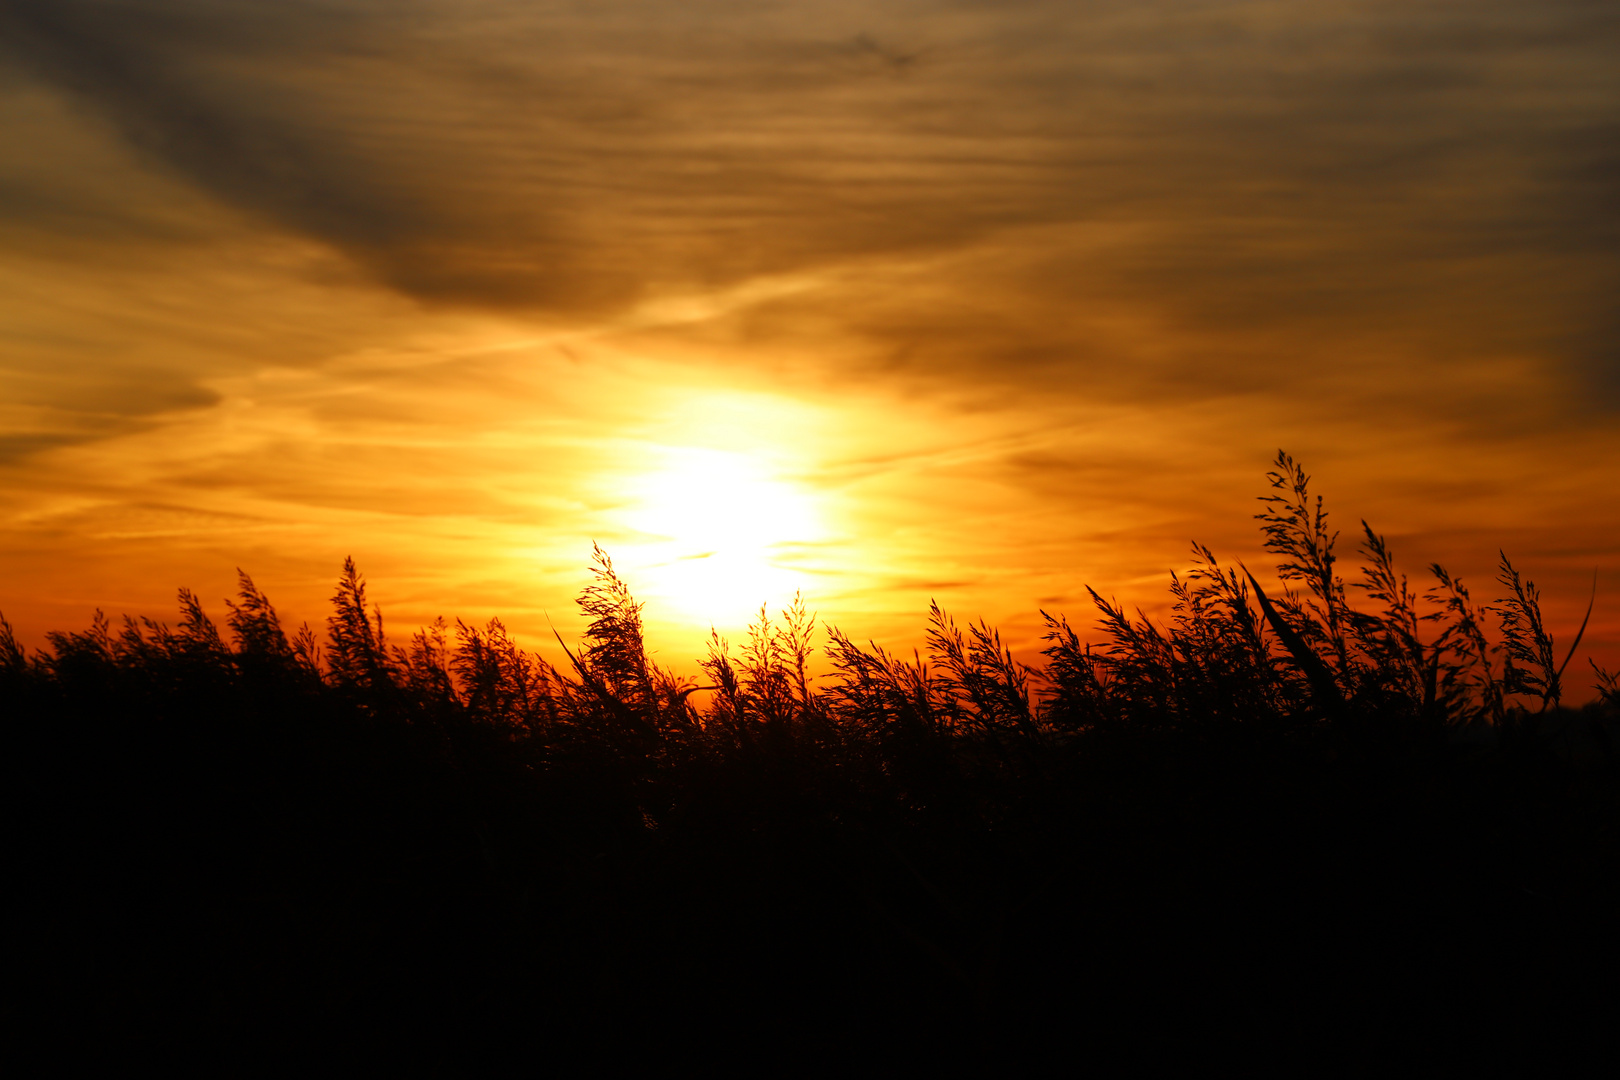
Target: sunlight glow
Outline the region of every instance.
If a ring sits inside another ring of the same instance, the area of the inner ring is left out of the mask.
[[[742,625],[763,601],[777,607],[802,586],[802,574],[793,567],[794,546],[818,540],[825,532],[814,493],[770,467],[762,456],[706,448],[662,447],[663,465],[633,479],[628,485],[631,502],[623,521],[647,539],[624,552],[626,567],[634,567],[647,592],[686,615],[725,625]]]

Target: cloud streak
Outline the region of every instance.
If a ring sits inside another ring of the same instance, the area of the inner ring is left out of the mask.
[[[1400,333],[1422,319],[1455,348],[1539,349],[1604,385],[1612,380],[1612,296],[1620,263],[1620,94],[1611,68],[1620,28],[1608,7],[1588,3],[1274,4],[904,4],[878,15],[851,5],[595,5],[156,2],[7,0],[0,8],[17,60],[99,110],[141,152],[230,204],[341,251],[391,287],[429,301],[596,316],[657,294],[886,259],[990,249],[1003,257],[959,270],[966,295],[997,287],[1029,298],[1003,311],[1051,326],[1054,306],[1133,305],[1195,330],[1266,327],[1303,334],[1354,325]],[[1006,366],[1001,355],[931,357],[954,368]],[[1028,362],[1074,344],[1065,334],[1022,350]],[[889,343],[916,335],[877,323],[862,329]]]

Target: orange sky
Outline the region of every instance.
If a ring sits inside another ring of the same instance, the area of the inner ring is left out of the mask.
[[[1089,623],[1084,584],[1157,612],[1193,538],[1251,564],[1260,558],[1252,499],[1278,446],[1305,462],[1352,548],[1359,517],[1388,535],[1409,573],[1441,559],[1487,600],[1498,546],[1546,591],[1555,635],[1567,641],[1599,572],[1591,653],[1620,664],[1620,320],[1620,17],[1606,4],[1493,0],[1447,3],[694,3],[0,0],[0,607],[25,639],[86,624],[93,608],[168,616],[180,584],[219,605],[244,567],[292,620],[320,621],[343,557],[355,555],[397,633],[438,615],[503,619],[531,643],[581,630],[572,603],[597,540],[645,600],[659,658],[687,669],[711,623],[736,640],[759,602],[781,605],[794,591],[853,635],[902,646],[918,641],[930,597],[963,619],[983,614],[1027,648],[1043,607]]]

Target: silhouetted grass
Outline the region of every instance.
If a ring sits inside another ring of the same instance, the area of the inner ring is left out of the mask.
[[[1592,1010],[1612,1001],[1620,855],[1616,677],[1597,669],[1600,702],[1579,712],[1558,707],[1574,642],[1560,663],[1534,588],[1502,557],[1504,598],[1485,608],[1438,565],[1421,595],[1397,570],[1387,543],[1364,524],[1360,580],[1341,579],[1325,511],[1296,463],[1280,454],[1259,519],[1283,587],[1276,597],[1199,545],[1164,626],[1091,593],[1099,618],[1093,640],[1049,614],[1044,666],[1020,664],[992,628],[929,611],[926,650],[906,658],[826,629],[827,675],[812,676],[816,620],[799,601],[774,622],[763,608],[738,654],[714,634],[698,687],[648,658],[639,605],[599,548],[579,603],[590,624],[564,671],[514,643],[501,624],[436,623],[393,645],[352,561],[341,573],[323,641],[306,626],[291,635],[245,573],[222,634],[185,590],[178,625],[103,617],[27,656],[0,620],[0,674],[22,843],[37,997],[68,1023],[192,1050],[216,1039],[286,1050],[320,1039],[378,1040],[458,1062],[516,1038],[576,1044],[589,1032],[732,1048],[767,1032],[806,1055],[875,1040],[911,1055],[1001,1054],[1076,1038],[1100,1065],[1111,1033],[1146,1025],[1262,1044],[1286,1032],[1333,1033],[1348,1052],[1374,1053],[1412,1027],[1479,1012],[1524,1027],[1553,1007]]]

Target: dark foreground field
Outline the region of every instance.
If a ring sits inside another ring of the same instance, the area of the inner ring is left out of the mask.
[[[1265,524],[1289,591],[1273,598],[1202,551],[1171,625],[1157,628],[1104,604],[1094,646],[1053,617],[1045,667],[1017,665],[987,627],[958,628],[936,610],[927,659],[907,661],[829,634],[828,675],[808,677],[813,621],[800,610],[757,628],[738,657],[717,641],[698,690],[647,663],[637,607],[604,558],[581,601],[593,624],[565,673],[514,647],[499,626],[431,628],[391,648],[351,566],[324,639],[286,633],[247,579],[222,635],[186,593],[178,627],[140,621],[53,636],[50,652],[28,656],[0,638],[0,674],[21,906],[12,934],[31,1027],[62,1055],[192,1056],[223,1069],[338,1053],[461,1069],[521,1053],[530,1064],[738,1057],[764,1071],[827,1060],[972,1064],[1056,1049],[1076,1068],[1238,1054],[1253,1063],[1309,1045],[1318,1062],[1409,1060],[1415,1052],[1539,1053],[1608,1031],[1620,997],[1620,737],[1612,678],[1594,673],[1607,698],[1581,711],[1557,706],[1569,673],[1541,624],[1534,590],[1504,564],[1501,600],[1484,612],[1442,570],[1429,600],[1414,597],[1369,532],[1363,608],[1349,602],[1302,474],[1281,460]]]

